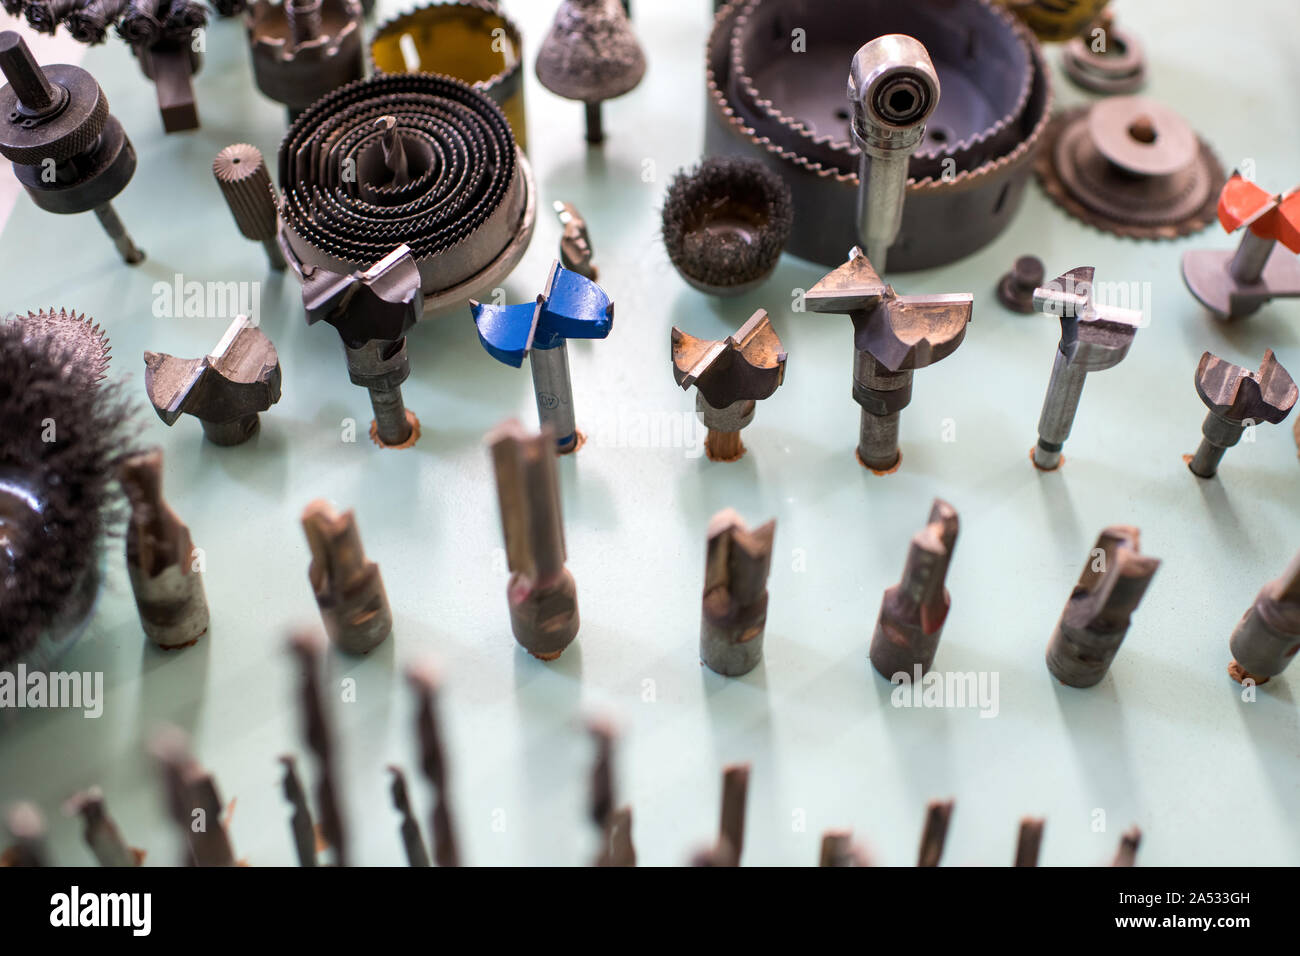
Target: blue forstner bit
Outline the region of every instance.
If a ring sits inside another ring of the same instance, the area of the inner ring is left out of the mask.
[[[600,286],[576,272],[566,269],[557,260],[552,266],[545,288],[534,303],[511,305],[493,305],[471,300],[470,306],[480,340],[490,355],[506,365],[521,367],[525,355],[530,356],[540,424],[551,426],[556,436],[557,450],[561,455],[577,449],[578,437],[573,407],[566,343],[569,338],[601,339],[608,336],[613,325],[614,304]]]

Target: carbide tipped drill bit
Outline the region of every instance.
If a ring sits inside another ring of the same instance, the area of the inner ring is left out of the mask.
[[[1230,675],[1240,683],[1249,678],[1259,685],[1282,672],[1300,652],[1300,554],[1297,554],[1280,577],[1264,585],[1234,630],[1230,640],[1230,648],[1234,658],[1229,668]]]
[[[1252,371],[1224,360],[1206,351],[1201,358],[1196,371],[1195,384],[1198,395],[1209,410],[1202,427],[1203,437],[1195,454],[1188,463],[1189,469],[1200,478],[1213,478],[1227,449],[1237,444],[1248,426],[1266,422],[1277,425],[1287,417],[1300,395],[1294,380],[1270,350],[1266,350],[1258,371]]]
[[[150,742],[150,750],[162,773],[169,814],[182,835],[185,847],[182,865],[223,867],[235,865],[235,857],[222,817],[223,808],[213,779],[190,755],[188,739],[182,730],[173,726],[166,726],[156,733]]]
[[[951,602],[945,583],[946,576],[959,528],[958,514],[952,506],[941,499],[934,499],[927,526],[912,538],[906,562],[900,582],[885,591],[869,652],[871,661],[877,672],[891,681],[899,674],[906,674],[909,681],[915,681],[931,668]]]
[[[697,388],[696,412],[708,430],[705,448],[709,458],[715,461],[735,461],[745,453],[739,432],[753,420],[757,401],[770,397],[783,381],[787,356],[765,310],[760,309],[734,334],[721,341],[701,340],[674,327],[671,331],[671,355],[676,383],[686,390],[693,385]]]
[[[299,865],[303,867],[316,867],[318,863],[317,847],[315,827],[304,789],[297,773],[295,758],[291,755],[283,755],[279,758],[283,768],[282,789],[283,794],[293,809],[290,824]]]
[[[828,830],[823,834],[819,862],[819,867],[867,867],[872,865],[869,856],[863,848],[853,840],[852,830]]]
[[[1143,317],[1140,311],[1094,304],[1093,291],[1094,267],[1088,266],[1073,269],[1034,293],[1035,311],[1058,317],[1061,325],[1061,336],[1038,426],[1038,441],[1032,453],[1033,464],[1042,471],[1055,470],[1061,463],[1064,443],[1070,434],[1087,374],[1116,366],[1126,356]]]
[[[366,557],[353,512],[337,513],[328,502],[317,500],[310,503],[303,512],[301,520],[312,556],[308,574],[327,634],[334,645],[351,654],[366,654],[382,643],[392,630],[393,625],[391,609],[377,564]]]
[[[630,807],[616,808],[613,774],[613,750],[614,730],[608,722],[593,719],[588,725],[589,732],[596,743],[597,753],[593,766],[590,785],[590,817],[600,832],[600,850],[595,861],[595,866],[636,866],[636,855],[631,836],[632,811]]]
[[[314,633],[300,632],[291,637],[290,648],[301,666],[301,680],[299,688],[303,734],[309,748],[315,756],[317,765],[316,802],[320,819],[320,830],[325,842],[333,849],[336,866],[349,866],[350,856],[339,793],[333,734],[326,717],[321,682],[323,643]]]
[[[1015,867],[1037,867],[1040,849],[1045,822],[1044,818],[1036,818],[1026,817],[1021,821],[1014,863]]]
[[[942,801],[935,800],[928,804],[917,864],[918,867],[937,867],[944,849],[949,823],[954,806],[954,800]]]
[[[5,826],[11,838],[15,841],[0,858],[3,865],[18,867],[44,867],[50,865],[46,849],[46,831],[44,819],[37,807],[29,802],[19,802],[10,808],[5,816]]]
[[[400,833],[409,864],[413,867],[430,867],[430,860],[419,827],[414,815],[410,801],[405,776],[399,767],[390,764],[388,768],[392,776],[391,793],[394,805],[402,819]]]
[[[724,768],[718,846],[725,847],[730,866],[738,866],[744,848],[745,818],[750,768],[748,763],[730,765]]]
[[[227,146],[218,153],[213,164],[213,175],[230,209],[239,230],[248,239],[261,242],[265,248],[271,269],[282,272],[286,267],[286,261],[277,241],[277,215],[278,199],[262,154],[255,146],[243,143]]]
[[[486,438],[492,457],[510,577],[507,589],[512,632],[520,645],[540,660],[555,660],[574,639],[580,624],[574,577],[565,566],[566,554],[552,432],[545,426],[539,434],[530,435],[514,419],[496,427]]]
[[[1105,676],[1128,630],[1133,612],[1139,604],[1161,560],[1140,553],[1138,528],[1128,526],[1110,526],[1100,534],[1049,642],[1046,657],[1048,669],[1061,683],[1080,688],[1094,686]]]
[[[1122,835],[1121,842],[1113,861],[1111,865],[1115,867],[1131,867],[1135,865],[1136,854],[1141,840],[1141,831],[1137,826],[1133,826]]]
[[[417,698],[417,728],[421,757],[420,764],[423,773],[434,791],[434,808],[432,814],[432,839],[435,863],[441,867],[454,867],[460,865],[449,805],[446,756],[437,716],[437,699],[439,692],[439,679],[435,669],[427,663],[420,663],[409,669],[408,678]]]
[[[560,244],[560,255],[561,263],[565,268],[578,273],[593,282],[598,281],[599,271],[592,261],[593,251],[589,236],[588,225],[585,219],[573,204],[557,200],[552,205],[563,228]]]
[[[82,818],[84,839],[99,864],[104,867],[133,867],[141,864],[144,854],[127,844],[115,822],[106,809],[104,798],[98,787],[93,787],[70,798],[65,807],[67,812],[78,814]]]
[[[725,676],[741,676],[753,670],[761,661],[769,596],[767,586],[775,527],[775,519],[751,531],[733,509],[725,509],[712,517],[708,528],[700,639],[700,658],[712,671]]]

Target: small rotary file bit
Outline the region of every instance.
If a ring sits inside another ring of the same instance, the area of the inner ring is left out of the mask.
[[[133,867],[141,864],[144,857],[143,851],[130,847],[126,842],[112,817],[108,814],[102,792],[96,786],[88,790],[75,795],[66,804],[65,811],[79,815],[83,820],[85,841],[100,865],[104,867]]]
[[[553,265],[544,290],[533,303],[504,306],[485,304],[471,300],[470,307],[481,343],[491,356],[506,365],[521,367],[525,354],[530,358],[540,425],[549,426],[555,437],[555,448],[561,454],[576,451],[581,443],[576,425],[566,343],[569,338],[603,339],[609,335],[613,325],[614,305],[600,287],[585,277],[564,267],[557,261]]]
[[[1141,830],[1134,825],[1122,835],[1121,842],[1111,865],[1115,867],[1131,867],[1135,865],[1137,851],[1141,841]]]
[[[0,857],[0,867],[44,867],[50,865],[46,847],[46,828],[43,816],[34,804],[26,802],[19,802],[10,808],[5,815],[5,827],[14,843]]]
[[[1293,255],[1273,255],[1279,241],[1290,253],[1300,253],[1300,187],[1283,196],[1270,193],[1235,172],[1222,189],[1218,205],[1218,221],[1229,234],[1244,228],[1241,242],[1235,252],[1215,250],[1192,250],[1183,254],[1182,272],[1185,283],[1196,298],[1219,319],[1236,319],[1251,315],[1272,299],[1300,296],[1300,261]]]
[[[858,458],[863,465],[879,473],[891,472],[901,461],[898,442],[900,412],[911,402],[914,371],[933,364],[953,353],[963,341],[973,310],[973,297],[970,293],[923,296],[900,296],[881,280],[870,260],[856,247],[847,262],[821,279],[806,295],[807,307],[816,312],[848,314],[853,320],[855,352],[853,397],[862,407]]]
[[[949,823],[954,807],[954,800],[946,801],[931,801],[927,806],[926,816],[917,863],[917,867],[937,867],[944,849]]]
[[[241,143],[227,146],[218,153],[213,164],[214,177],[230,209],[239,230],[247,239],[262,242],[271,268],[276,271],[285,271],[286,261],[277,241],[277,219],[278,199],[262,154],[254,145]]]
[[[912,538],[901,581],[885,591],[870,648],[870,659],[877,672],[891,681],[899,674],[905,674],[909,680],[917,679],[916,669],[924,675],[931,667],[952,601],[944,583],[959,529],[959,516],[951,505],[940,499],[934,499],[927,526]]]
[[[130,502],[131,509],[126,538],[127,567],[142,626],[149,638],[162,649],[176,649],[194,644],[208,629],[209,617],[200,564],[188,529],[162,497],[162,452],[156,449],[127,458],[120,467],[120,480]]]
[[[200,420],[206,439],[219,446],[234,446],[247,441],[258,430],[260,414],[280,400],[282,375],[277,352],[270,340],[244,316],[239,316],[230,325],[220,341],[209,355],[195,359],[182,359],[171,355],[149,351],[144,353],[146,391],[161,421],[171,427],[185,413]]]
[[[1297,554],[1280,578],[1265,585],[1236,627],[1230,639],[1230,648],[1234,658],[1229,668],[1230,675],[1239,682],[1249,679],[1259,685],[1282,672],[1300,651],[1300,554]]]
[[[1067,603],[1047,648],[1047,667],[1056,679],[1070,686],[1085,688],[1099,683],[1109,668],[1128,630],[1133,612],[1139,604],[1160,564],[1160,560],[1140,553],[1138,528],[1126,526],[1110,526],[1102,532]]]
[[[336,866],[343,867],[349,866],[348,843],[337,779],[337,762],[332,729],[326,716],[322,683],[324,645],[317,635],[301,631],[290,638],[290,649],[300,665],[302,675],[299,687],[303,737],[316,758],[317,780],[315,791],[320,820],[320,833],[326,845],[333,848]]]
[[[870,858],[865,849],[855,841],[851,830],[828,830],[823,835],[820,852],[819,867],[868,867],[872,865]]]
[[[674,327],[671,332],[671,353],[676,383],[685,389],[695,386],[697,390],[696,411],[707,430],[705,450],[712,461],[735,461],[745,453],[739,432],[753,420],[757,401],[770,397],[783,382],[787,356],[765,310],[760,309],[733,335],[722,341],[709,341],[696,338]]]
[[[301,867],[318,867],[316,831],[305,791],[297,772],[295,758],[291,755],[281,755],[280,760],[284,773],[282,780],[282,791],[293,810],[290,822],[296,853]]]
[[[420,433],[419,419],[404,406],[400,387],[410,374],[405,335],[422,316],[423,306],[419,269],[407,246],[400,245],[369,269],[345,276],[304,265],[302,296],[309,326],[322,319],[336,328],[343,342],[351,383],[368,390],[375,417],[370,430],[372,441],[384,448],[407,448],[414,444]]]
[[[301,518],[312,556],[308,574],[326,631],[332,643],[349,654],[366,654],[382,643],[393,629],[392,613],[378,566],[366,558],[353,511],[338,514],[326,501],[315,500],[306,507]]]
[[[575,206],[569,203],[557,200],[552,205],[563,228],[560,246],[560,261],[564,268],[571,270],[594,282],[598,280],[598,270],[592,261],[593,251],[589,236],[587,223]]]
[[[437,700],[440,689],[440,680],[435,670],[425,662],[411,668],[407,676],[417,699],[417,728],[420,750],[422,772],[434,791],[434,808],[432,814],[432,838],[435,862],[440,867],[455,867],[460,865],[449,805],[447,764],[440,726],[437,716]]]
[[[751,531],[734,510],[725,509],[712,517],[708,528],[700,642],[700,658],[715,673],[727,676],[741,676],[753,670],[761,662],[769,596],[767,586],[776,523],[774,519]]]
[[[528,435],[517,421],[510,420],[494,429],[486,438],[493,461],[510,578],[507,590],[512,631],[519,644],[535,657],[549,661],[557,658],[576,636],[579,626],[575,579],[565,566],[566,553],[552,433],[547,426],[537,435]]]
[[[636,855],[631,836],[632,810],[628,805],[617,809],[613,775],[613,751],[614,731],[607,722],[596,720],[589,723],[588,730],[596,744],[597,752],[590,783],[590,816],[600,833],[600,850],[595,861],[596,866],[636,866]]]
[[[886,254],[900,232],[911,156],[924,138],[926,123],[941,97],[939,79],[924,44],[909,36],[895,34],[878,37],[860,48],[852,60],[847,92],[852,106],[851,136],[861,155],[858,208],[858,238],[878,272],[886,272]]]
[[[137,264],[144,260],[110,203],[129,184],[136,167],[136,154],[119,121],[110,113],[104,91],[87,71],[68,64],[39,67],[19,33],[5,30],[0,33],[0,68],[9,84],[0,89],[0,153],[12,162],[15,174],[38,207],[56,214],[75,214],[93,210],[126,264]]]
[[[227,867],[236,865],[235,855],[222,817],[223,807],[213,777],[190,756],[188,739],[182,730],[168,725],[155,734],[150,744],[150,750],[161,771],[169,814],[184,840],[185,848],[182,864],[204,867]]]
[[[1207,351],[1203,355],[1196,370],[1195,385],[1198,395],[1209,410],[1202,427],[1203,438],[1195,454],[1188,462],[1189,469],[1200,478],[1213,478],[1227,449],[1237,444],[1249,426],[1265,422],[1277,425],[1287,417],[1300,394],[1289,373],[1276,359],[1272,350],[1266,350],[1258,371],[1252,371],[1224,360]]]
[[[409,796],[405,776],[399,767],[391,765],[387,768],[392,776],[390,790],[394,806],[402,818],[400,833],[409,864],[413,867],[430,867],[430,861],[418,823],[415,818]]]
[[[1014,867],[1037,867],[1045,821],[1041,818],[1034,818],[1026,817],[1021,822],[1019,830],[1017,846],[1014,861]]]
[[[1061,336],[1038,426],[1038,441],[1032,453],[1033,464],[1041,470],[1050,471],[1060,467],[1064,443],[1070,434],[1087,374],[1115,367],[1126,356],[1143,318],[1141,311],[1096,305],[1093,300],[1093,266],[1074,268],[1046,286],[1035,291],[1034,306],[1037,311],[1058,317],[1061,324]]]

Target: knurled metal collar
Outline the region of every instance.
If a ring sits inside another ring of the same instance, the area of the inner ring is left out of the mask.
[[[57,112],[37,118],[28,117],[23,112],[11,85],[0,90],[0,153],[19,165],[36,166],[48,159],[61,163],[90,149],[103,130],[109,114],[109,105],[102,89],[91,74],[76,66],[65,64],[52,64],[42,68],[51,85],[66,92],[65,104]]]

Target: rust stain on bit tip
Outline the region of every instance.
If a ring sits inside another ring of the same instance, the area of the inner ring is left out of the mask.
[[[1045,473],[1051,473],[1060,470],[1066,462],[1066,457],[1062,454],[1059,458],[1057,464],[1051,468],[1045,468],[1036,462],[1034,453],[1035,448],[1031,447],[1028,454],[1031,462],[1036,470]]]
[[[377,421],[373,420],[370,425],[369,434],[373,443],[381,448],[397,450],[410,448],[417,442],[421,435],[421,425],[415,414],[407,408],[405,412],[409,430],[408,436],[403,442],[392,444],[385,443],[379,436],[378,425]]]
[[[886,469],[877,469],[867,464],[863,459],[859,450],[855,449],[855,457],[860,465],[874,474],[878,476],[885,476],[893,474],[897,472],[901,466],[902,460],[901,451],[898,455],[893,465]]]
[[[1228,666],[1227,671],[1230,677],[1238,683],[1243,683],[1248,679],[1254,682],[1256,686],[1269,682],[1270,677],[1259,677],[1250,673],[1243,668],[1238,662],[1234,660]]]

